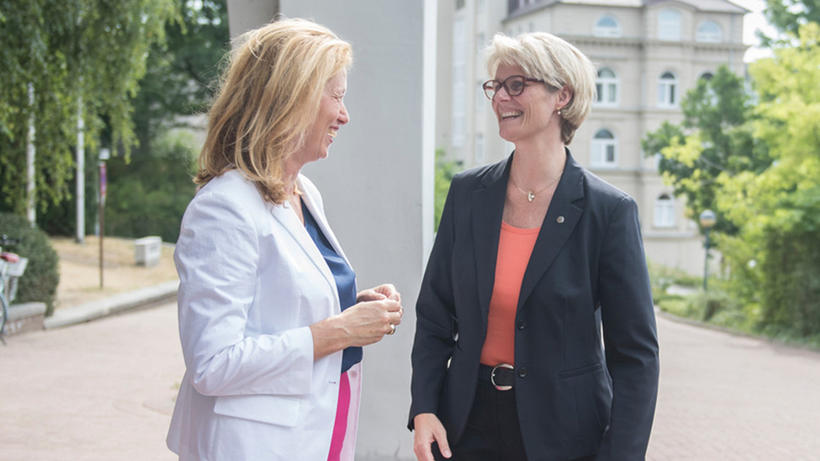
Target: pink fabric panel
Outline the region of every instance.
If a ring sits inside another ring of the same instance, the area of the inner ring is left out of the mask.
[[[347,428],[347,422],[350,404],[350,384],[347,372],[341,374],[336,415],[329,453],[328,457],[328,461],[341,461],[341,454]]]

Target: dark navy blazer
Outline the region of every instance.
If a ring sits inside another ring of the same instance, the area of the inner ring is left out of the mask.
[[[515,324],[515,392],[521,429],[528,460],[568,460],[597,453],[597,460],[644,460],[655,409],[659,370],[657,332],[636,204],[631,197],[579,166],[568,152],[566,165],[547,212],[523,278]],[[446,428],[451,446],[462,434],[474,399],[493,283],[503,209],[512,155],[500,162],[463,172],[453,179],[417,301],[417,322],[412,358],[410,429],[414,415],[426,412],[436,413]]]

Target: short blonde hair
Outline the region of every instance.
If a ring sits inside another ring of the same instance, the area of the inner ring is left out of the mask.
[[[284,160],[303,145],[306,132],[315,119],[326,83],[334,76],[350,67],[352,60],[352,49],[350,44],[340,39],[330,30],[318,24],[302,19],[281,19],[241,35],[231,54],[229,64],[222,76],[219,91],[210,109],[207,138],[199,157],[199,170],[193,181],[201,186],[228,170],[235,168],[243,172],[246,177],[256,183],[265,199],[276,204],[283,203],[287,196],[283,175]]]
[[[564,144],[569,144],[576,130],[589,114],[591,104],[595,97],[595,70],[590,60],[573,45],[558,37],[544,32],[534,32],[519,35],[513,38],[500,33],[495,35],[488,49],[488,70],[490,75],[495,75],[497,69],[501,64],[520,66],[529,77],[543,80],[553,92],[566,86],[572,94],[570,102],[561,109],[561,136]]]

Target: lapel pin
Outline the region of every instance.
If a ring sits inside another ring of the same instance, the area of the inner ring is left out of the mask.
[[[556,220],[558,224],[564,223],[565,219],[564,216],[558,216]]]

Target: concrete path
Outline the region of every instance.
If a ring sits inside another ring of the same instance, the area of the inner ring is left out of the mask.
[[[160,307],[129,313],[67,328],[10,337],[6,347],[0,346],[0,421],[4,422],[0,435],[0,461],[87,460],[175,460],[163,444],[176,387],[184,370],[177,334],[175,305],[167,304]],[[660,317],[658,321],[661,344],[662,379],[654,430],[647,459],[654,461],[695,460],[820,460],[820,354],[683,324]],[[406,415],[408,389],[382,392],[371,387],[370,391],[392,400],[381,405]]]

